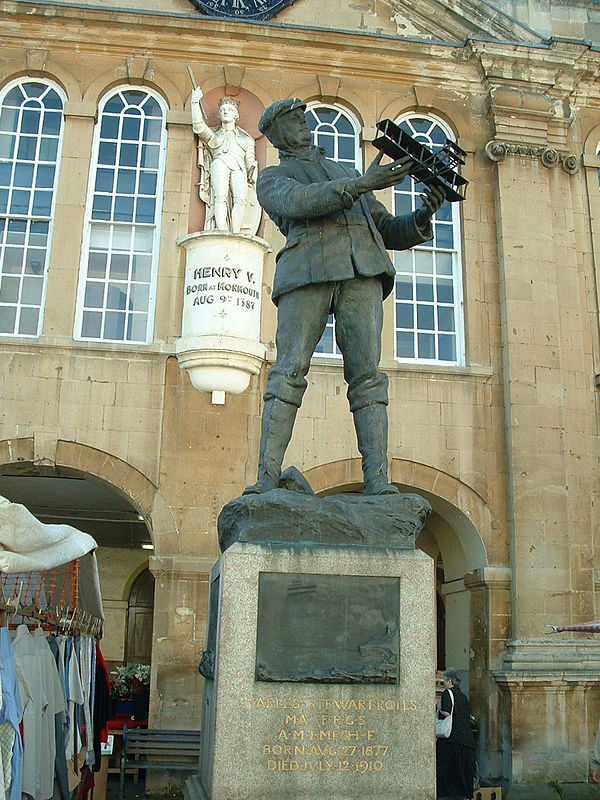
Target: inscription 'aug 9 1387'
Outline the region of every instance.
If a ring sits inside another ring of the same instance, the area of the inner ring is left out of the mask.
[[[257,639],[255,676],[257,680],[329,683],[363,683],[396,684],[399,676],[399,643],[400,583],[398,578],[340,575],[260,573],[259,580]]]
[[[246,19],[257,20],[268,19],[274,16],[285,7],[291,4],[294,0],[191,0],[192,4],[201,11],[210,16],[238,19]]]

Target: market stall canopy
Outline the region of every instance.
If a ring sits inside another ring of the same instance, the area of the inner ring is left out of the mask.
[[[43,524],[22,505],[11,502],[0,495],[0,574],[22,576],[31,573],[46,573],[77,561],[77,583],[78,605],[82,610],[98,619],[104,620],[97,564],[95,553],[97,544],[92,536],[67,524]]]

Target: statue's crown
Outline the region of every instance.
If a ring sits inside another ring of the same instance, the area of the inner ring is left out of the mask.
[[[225,104],[232,105],[239,111],[240,103],[236,98],[229,96],[224,96],[219,99],[219,108]]]

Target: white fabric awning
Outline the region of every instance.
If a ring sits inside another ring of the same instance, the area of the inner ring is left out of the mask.
[[[79,606],[88,613],[99,619],[104,619],[96,557],[97,543],[93,537],[69,525],[43,524],[23,505],[11,502],[0,495],[0,573],[11,574],[37,573],[51,570],[79,559],[78,593],[79,597]]]

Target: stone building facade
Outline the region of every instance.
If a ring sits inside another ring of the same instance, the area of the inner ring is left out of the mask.
[[[600,143],[600,10],[592,0],[504,0],[499,2],[384,0],[285,3],[271,20],[243,19],[252,2],[220,3],[240,13],[236,19],[208,15],[189,0],[18,0],[0,0],[0,164],[1,279],[0,288],[0,473],[28,477],[33,502],[37,477],[79,478],[108,487],[142,517],[155,549],[148,562],[155,581],[150,714],[156,727],[199,727],[202,683],[196,668],[204,644],[208,572],[219,554],[215,525],[220,508],[255,478],[265,374],[274,357],[275,309],[269,298],[275,260],[268,256],[262,288],[261,340],[268,347],[265,363],[246,391],[219,405],[194,389],[174,354],[181,331],[185,255],[177,240],[202,227],[194,139],[190,123],[188,65],[205,89],[207,109],[225,91],[240,99],[241,126],[255,136],[260,167],[277,162],[277,154],[256,129],[261,110],[280,97],[297,96],[307,102],[318,142],[361,167],[371,161],[377,122],[389,117],[437,147],[441,135],[457,140],[468,156],[463,172],[470,182],[465,201],[438,214],[434,244],[397,259],[397,291],[385,304],[382,367],[390,378],[390,478],[400,489],[423,493],[435,511],[417,544],[435,560],[438,582],[438,663],[464,671],[478,728],[481,775],[520,783],[586,779],[588,755],[600,714],[600,649],[594,637],[549,634],[551,625],[585,622],[598,616],[599,305],[596,263],[600,249],[599,147]],[[307,392],[285,462],[299,467],[317,493],[361,490],[360,461],[330,328],[313,360]],[[106,604],[108,658],[122,660],[126,591],[145,563],[138,553],[100,549],[100,563],[112,595]],[[411,207],[419,195],[409,181],[400,191],[379,193],[389,209]],[[277,251],[284,240],[269,219],[263,219],[259,234]]]

